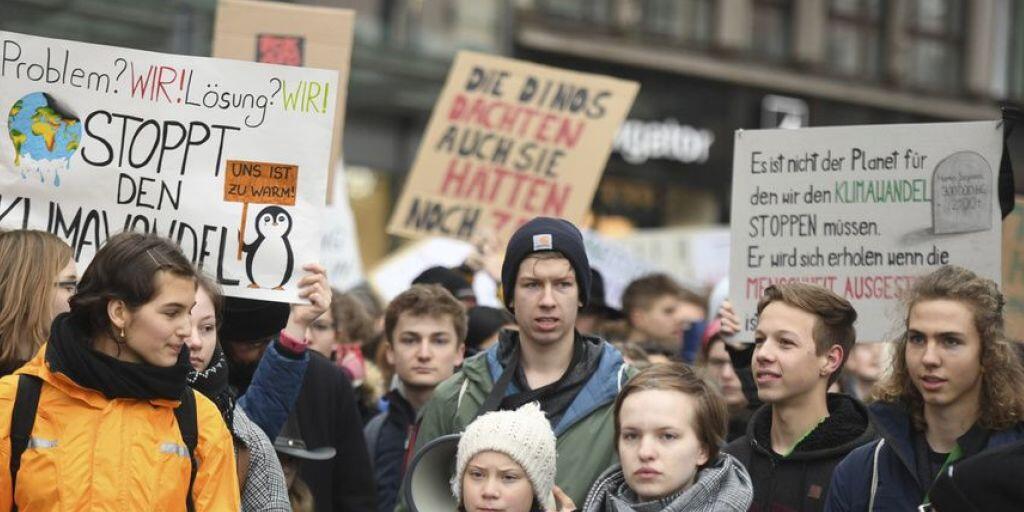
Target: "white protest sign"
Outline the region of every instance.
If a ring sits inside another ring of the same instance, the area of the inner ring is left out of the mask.
[[[655,266],[634,254],[626,247],[619,243],[619,239],[613,239],[602,236],[590,230],[584,230],[583,234],[585,247],[590,265],[599,271],[604,281],[606,304],[616,309],[621,309],[621,303],[622,293],[632,281],[651,273],[659,271]]]
[[[730,241],[730,230],[726,227],[708,227],[702,228],[683,227],[677,228],[642,229],[631,232],[616,241],[628,249],[635,255],[647,261],[656,262],[660,270],[668,273],[684,284],[698,291],[705,287],[712,287],[720,280],[728,275],[729,269]]]
[[[430,237],[411,242],[386,258],[369,272],[368,280],[378,294],[386,303],[409,288],[416,277],[429,268],[437,266],[452,268],[457,267],[466,261],[474,249],[472,244],[460,240],[441,237]],[[503,307],[497,296],[497,284],[486,272],[480,271],[475,274],[472,284],[479,306]]]
[[[358,285],[363,279],[363,268],[358,244],[359,240],[349,200],[344,164],[339,159],[332,185],[332,194],[333,202],[325,208],[321,254],[321,263],[327,271],[331,286],[341,291],[346,291]]]
[[[320,228],[334,117],[337,71],[333,71],[164,54],[0,32],[0,113],[0,194],[0,229],[45,229],[70,243],[81,270],[109,237],[125,230],[155,233],[175,240],[189,259],[216,277],[227,295],[278,301],[298,301],[296,285],[303,264],[320,259]]]
[[[1000,122],[986,122],[810,128],[797,130],[738,131],[736,135],[733,173],[730,296],[746,329],[740,339],[753,339],[749,331],[756,325],[755,304],[767,286],[778,282],[799,281],[821,285],[850,300],[858,312],[857,339],[864,341],[888,341],[895,333],[900,315],[897,302],[901,292],[920,276],[944,264],[962,265],[985,277],[1000,282],[1000,214],[996,186],[1002,146],[1002,130]]]

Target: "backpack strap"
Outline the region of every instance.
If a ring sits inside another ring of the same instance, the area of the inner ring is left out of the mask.
[[[872,467],[872,475],[870,487],[869,502],[867,512],[873,512],[874,508],[875,499],[877,491],[879,473],[878,472],[878,464],[879,454],[885,442],[884,438],[880,439],[873,452]]]
[[[481,406],[474,415],[470,423],[478,417],[489,412],[498,410],[506,394],[508,388],[519,365],[519,349],[518,345],[513,350],[513,352],[502,373],[494,384],[490,392]]]
[[[181,403],[174,411],[178,426],[183,440],[188,450],[191,466],[190,477],[186,502],[187,512],[195,512],[195,508],[193,496],[193,487],[197,472],[198,466],[195,454],[198,441],[198,431],[196,401],[192,388],[186,387],[181,399]]]
[[[20,374],[15,401],[13,407],[9,434],[11,446],[11,451],[9,465],[11,484],[12,512],[17,512],[18,508],[14,498],[14,493],[22,455],[28,446],[36,415],[43,380],[34,375]]]

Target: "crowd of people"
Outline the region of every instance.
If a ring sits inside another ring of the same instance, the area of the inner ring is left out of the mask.
[[[155,235],[122,232],[105,243],[79,277],[71,248],[55,235],[37,231],[0,232],[0,469],[0,510],[374,511],[569,512],[1016,510],[1024,494],[1013,480],[1024,463],[1024,350],[1004,332],[1004,299],[995,283],[959,266],[940,266],[904,292],[899,333],[895,340],[858,340],[856,311],[849,301],[826,288],[796,282],[769,286],[757,304],[754,344],[736,342],[741,325],[721,285],[709,294],[681,284],[667,274],[649,274],[630,283],[621,296],[621,310],[608,305],[603,275],[591,267],[578,227],[562,219],[537,218],[518,228],[503,250],[489,243],[458,268],[431,267],[386,305],[367,292],[331,290],[323,267],[310,261],[298,282],[300,305],[225,296],[215,281],[191,264],[172,242]],[[499,285],[500,308],[480,305],[471,282],[476,272],[490,273]]]

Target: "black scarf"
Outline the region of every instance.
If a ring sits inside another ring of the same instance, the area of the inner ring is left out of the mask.
[[[229,385],[229,374],[227,360],[219,344],[215,348],[210,363],[204,371],[191,371],[187,377],[187,381],[190,386],[201,393],[212,401],[220,411],[229,430],[234,432],[233,423],[233,414],[236,398],[234,393]]]
[[[511,363],[517,365],[513,378],[519,393],[505,397],[499,408],[503,410],[515,410],[525,404],[538,401],[547,418],[552,426],[557,426],[580,390],[597,369],[603,352],[601,342],[595,338],[587,338],[576,333],[573,342],[573,355],[569,366],[566,371],[557,381],[537,389],[530,389],[524,371],[518,360],[512,361],[515,345],[520,342],[517,332],[509,331],[502,331],[511,333],[502,337],[499,342],[498,358],[502,365],[506,366]]]
[[[176,364],[169,367],[159,367],[144,363],[133,363],[121,361],[91,348],[92,342],[81,327],[72,322],[69,314],[65,313],[57,317],[53,323],[45,355],[50,371],[64,374],[79,386],[100,392],[108,399],[123,398],[145,400],[159,399],[180,400],[186,389],[186,377],[190,368],[187,348],[183,347]]]

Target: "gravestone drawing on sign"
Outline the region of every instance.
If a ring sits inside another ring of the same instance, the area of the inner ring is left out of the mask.
[[[962,151],[953,154],[940,161],[933,172],[932,189],[933,229],[935,234],[949,234],[985,231],[992,228],[992,211],[994,196],[991,165],[980,155],[972,151]]]

